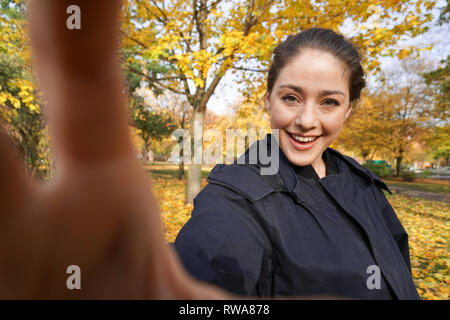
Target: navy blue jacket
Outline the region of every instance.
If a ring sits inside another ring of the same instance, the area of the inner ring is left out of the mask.
[[[343,155],[330,147],[325,152],[333,161],[337,170],[314,182],[296,174],[291,164],[280,150],[279,172],[272,176],[261,175],[258,164],[216,165],[208,177],[208,184],[195,199],[192,217],[181,230],[175,242],[176,249],[187,270],[196,278],[215,284],[236,294],[264,297],[286,296],[327,295],[360,299],[420,299],[412,279],[409,255],[408,236],[381,189],[390,191],[383,181],[352,158]],[[378,287],[373,288],[374,281],[373,265],[381,271]],[[258,147],[258,143],[269,143],[270,139],[264,139],[251,147]],[[367,282],[372,283],[371,290]]]

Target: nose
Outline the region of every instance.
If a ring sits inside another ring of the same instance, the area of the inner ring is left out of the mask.
[[[315,112],[315,108],[314,104],[310,103],[306,103],[303,107],[299,109],[297,115],[296,114],[295,124],[302,129],[303,132],[306,132],[313,128],[315,128],[317,125],[318,118]]]

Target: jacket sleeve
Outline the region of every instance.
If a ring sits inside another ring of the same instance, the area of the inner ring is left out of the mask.
[[[209,183],[194,200],[194,208],[191,218],[182,228],[175,241],[175,248],[185,267],[190,274],[196,278],[219,286],[235,294],[248,295],[255,295],[256,286],[261,273],[265,251],[265,245],[257,224],[253,216],[255,208],[247,199],[227,188]]]
[[[409,252],[408,235],[398,218],[397,215],[387,199],[381,188],[375,188],[379,191],[377,193],[378,201],[381,206],[383,217],[398,246],[407,265],[411,272],[410,256]]]

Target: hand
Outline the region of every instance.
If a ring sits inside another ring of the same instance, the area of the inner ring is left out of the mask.
[[[120,0],[32,0],[29,8],[31,37],[35,58],[35,66],[47,105],[45,111],[49,120],[57,167],[55,180],[45,185],[29,181],[15,156],[7,135],[0,129],[0,298],[90,298],[223,299],[229,297],[225,292],[194,280],[186,274],[173,251],[164,243],[157,204],[152,195],[147,175],[136,158],[128,133],[128,117],[117,50],[119,27]],[[81,30],[66,29],[66,8],[74,4],[81,8]],[[66,285],[67,275],[66,270],[69,265],[78,265],[81,270],[81,290],[69,290]]]

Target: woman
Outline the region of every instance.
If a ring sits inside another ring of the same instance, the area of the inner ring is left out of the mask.
[[[262,175],[258,164],[217,165],[208,177],[209,183],[196,198],[191,218],[179,233],[174,245],[187,270],[198,279],[218,285],[234,293],[259,297],[321,295],[363,299],[419,299],[412,279],[409,257],[408,236],[382,191],[389,189],[379,178],[348,157],[328,147],[338,136],[365,84],[364,75],[357,49],[346,39],[330,30],[313,28],[290,37],[276,48],[268,75],[266,101],[272,129],[277,129],[279,134],[279,168],[274,175]],[[253,148],[274,146],[269,137],[256,143]]]

